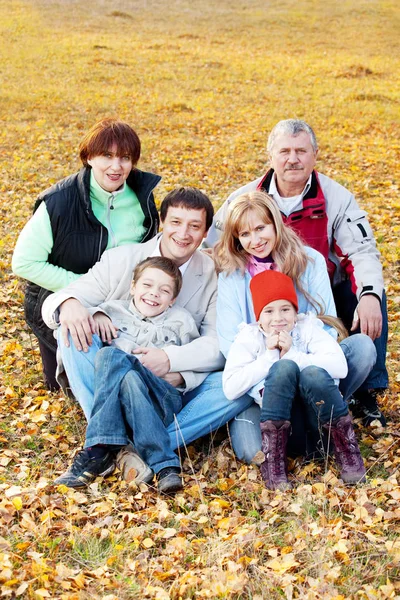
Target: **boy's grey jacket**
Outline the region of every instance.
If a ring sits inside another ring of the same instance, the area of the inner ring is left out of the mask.
[[[199,331],[200,337],[184,346],[168,346],[164,349],[170,361],[170,372],[179,372],[194,371],[191,381],[186,379],[187,391],[196,387],[203,381],[209,372],[223,369],[224,359],[220,352],[216,331],[216,313],[217,279],[213,260],[198,249],[193,255],[183,277],[183,286],[175,304],[187,309],[192,316]],[[62,290],[49,296],[44,303],[42,310],[43,319],[49,327],[55,329],[58,325],[58,307],[69,298],[77,298],[85,307],[95,307],[107,301],[129,298],[133,270],[138,263],[152,255],[157,246],[160,234],[144,244],[130,244],[106,251],[99,262],[83,276]]]
[[[110,344],[128,353],[139,347],[149,347],[164,348],[172,345],[183,346],[200,337],[193,318],[187,310],[177,306],[170,307],[160,315],[150,318],[139,314],[132,300],[113,300],[106,302],[95,308],[90,308],[89,312],[93,315],[98,312],[106,314],[118,329],[118,338],[114,339]],[[185,381],[193,378],[193,371],[181,373]],[[186,386],[180,391],[188,391]]]

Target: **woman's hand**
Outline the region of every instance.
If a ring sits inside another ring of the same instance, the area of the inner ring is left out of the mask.
[[[118,330],[113,324],[111,320],[104,312],[98,312],[93,315],[93,317],[99,336],[104,343],[111,344],[112,340],[118,338]]]
[[[281,358],[288,352],[292,345],[292,338],[288,332],[286,331],[281,331],[278,335],[278,346],[280,350],[280,356]]]

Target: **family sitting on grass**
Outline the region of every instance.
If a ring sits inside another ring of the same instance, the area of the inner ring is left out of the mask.
[[[77,453],[70,468],[54,482],[76,488],[88,486],[96,477],[110,475],[117,465],[126,481],[150,482],[155,474],[159,491],[168,494],[183,488],[177,449],[229,423],[232,446],[239,459],[260,465],[262,478],[269,489],[289,489],[287,455],[313,457],[327,453],[331,441],[343,482],[351,484],[365,481],[365,471],[347,405],[367,426],[376,420],[386,423],[376,399],[388,386],[386,366],[387,317],[381,265],[370,225],[350,192],[314,169],[318,150],[314,132],[303,120],[280,121],[273,129],[268,142],[271,169],[265,175],[231,195],[215,216],[209,197],[195,188],[181,187],[166,195],[157,214],[152,193],[160,177],[137,170],[141,141],[127,123],[107,118],[94,126],[79,147],[84,168],[40,195],[36,212],[20,234],[13,257],[13,271],[28,280],[25,317],[38,338],[46,380],[51,390],[65,380],[88,420],[85,447]],[[339,315],[351,334],[347,333],[335,316]],[[57,329],[57,349],[50,330]],[[201,245],[212,246],[213,250],[201,250]],[[162,231],[156,235],[160,218]]]

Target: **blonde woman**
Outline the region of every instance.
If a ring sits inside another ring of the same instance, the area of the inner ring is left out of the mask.
[[[216,265],[219,272],[217,310],[217,330],[221,351],[226,357],[241,324],[254,322],[255,318],[250,289],[250,281],[253,276],[268,269],[276,270],[289,276],[295,285],[298,301],[299,312],[337,316],[325,261],[320,253],[304,245],[297,234],[284,225],[279,209],[271,198],[261,190],[241,195],[230,205],[222,236],[214,251]],[[374,345],[366,335],[358,334],[342,341],[341,346],[347,360],[349,373],[341,382],[340,389],[346,401],[366,377],[375,362],[376,356]],[[237,457],[248,462],[264,460],[260,453],[261,443],[259,406],[255,404],[235,418],[230,427],[232,443]],[[289,451],[296,454],[312,454],[320,440],[317,417],[307,414],[300,402],[294,402],[292,414],[292,435],[289,441]],[[330,328],[329,332],[336,337],[336,331]]]

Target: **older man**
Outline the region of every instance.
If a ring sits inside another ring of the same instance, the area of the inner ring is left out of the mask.
[[[377,351],[377,362],[364,384],[356,393],[364,424],[368,425],[376,418],[385,426],[386,421],[377,404],[377,394],[388,386],[388,376],[385,364],[387,338],[387,315],[381,263],[374,237],[365,212],[360,209],[353,195],[341,185],[315,170],[318,148],[316,137],[311,127],[302,120],[289,119],[280,122],[272,129],[267,146],[271,168],[263,176],[233,192],[216,214],[207,238],[207,244],[212,245],[217,241],[230,203],[241,194],[257,189],[263,189],[275,200],[287,225],[299,233],[306,243],[324,255],[331,280],[338,314],[352,332],[360,331],[366,334],[374,341]]]

